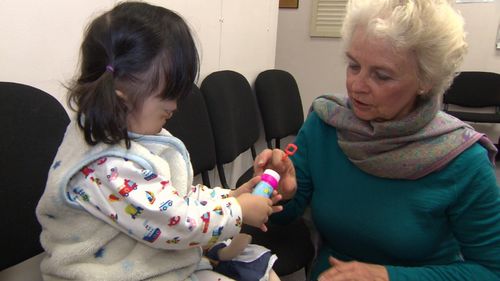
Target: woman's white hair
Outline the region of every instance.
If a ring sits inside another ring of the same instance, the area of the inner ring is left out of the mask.
[[[465,41],[464,22],[462,17],[450,4],[447,0],[350,0],[347,6],[347,12],[342,29],[342,36],[348,48],[353,34],[357,28],[363,28],[368,35],[387,40],[396,48],[410,51],[415,54],[418,65],[418,74],[421,85],[427,85],[431,87],[425,96],[441,95],[451,84],[467,50],[467,45]]]

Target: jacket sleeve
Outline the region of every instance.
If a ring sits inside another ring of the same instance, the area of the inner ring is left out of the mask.
[[[229,196],[230,189],[226,189],[219,187],[210,188],[201,184],[197,184],[199,185],[192,186],[190,190],[186,196],[190,198],[201,202],[217,200],[218,200],[230,197]]]
[[[152,247],[166,249],[182,249],[199,246],[209,246],[218,241],[222,241],[239,233],[242,219],[240,206],[235,198],[226,196],[229,191],[215,190],[206,187],[196,186],[185,196],[180,195],[169,178],[164,175],[157,175],[150,171],[144,169],[132,161],[116,157],[109,157],[100,159],[83,168],[80,173],[73,177],[70,185],[72,190],[67,190],[82,207],[95,216],[114,226],[135,239],[145,243]]]

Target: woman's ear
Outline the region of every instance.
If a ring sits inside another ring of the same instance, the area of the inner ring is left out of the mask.
[[[432,85],[429,83],[421,83],[421,84],[418,90],[418,95],[422,95],[426,96],[432,89]]]

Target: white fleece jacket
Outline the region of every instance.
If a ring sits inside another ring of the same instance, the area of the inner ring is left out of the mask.
[[[160,134],[152,136],[142,136],[131,134],[133,141],[130,149],[126,149],[124,145],[111,145],[101,144],[89,147],[85,142],[81,131],[73,121],[68,127],[49,174],[45,191],[40,200],[36,212],[38,219],[42,226],[41,242],[47,254],[41,265],[44,280],[170,280],[175,281],[189,279],[199,263],[202,253],[200,246],[181,248],[158,246],[127,233],[127,228],[116,223],[116,217],[101,215],[90,208],[101,208],[97,205],[81,204],[87,197],[81,195],[75,201],[75,183],[72,179],[90,164],[107,157],[125,158],[144,169],[152,172],[171,182],[177,191],[176,196],[186,197],[192,188],[192,169],[187,151],[181,141],[175,138],[163,129]],[[223,240],[238,233],[241,219],[241,209],[234,198],[225,198],[225,203],[232,206],[232,217],[226,220],[226,231],[216,240]],[[128,195],[116,189],[116,195],[126,201]],[[201,225],[193,231],[203,231]],[[97,184],[94,193],[100,189]],[[106,255],[101,255],[104,248]],[[164,224],[168,224],[167,217]]]

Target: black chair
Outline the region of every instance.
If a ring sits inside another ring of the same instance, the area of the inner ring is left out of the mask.
[[[241,154],[247,151],[251,152],[253,158],[255,159],[256,155],[255,144],[259,137],[259,128],[258,107],[250,85],[244,76],[234,71],[225,70],[212,73],[205,78],[202,83],[200,88],[206,102],[214,137],[215,145],[217,168],[221,184],[225,188],[229,188],[224,169],[224,164],[231,163]],[[239,178],[238,183],[248,181],[253,175],[253,163],[249,163],[250,168]]]
[[[257,77],[255,83],[255,91],[262,119],[268,148],[280,148],[280,140],[285,137],[297,134],[304,121],[303,108],[297,83],[293,76],[287,71],[276,69],[262,71]],[[280,271],[290,273],[304,267],[307,272],[314,255],[314,247],[309,229],[304,219],[301,217],[287,226],[272,226],[268,234],[257,235],[255,241],[268,247],[275,247],[282,248],[290,251],[284,255],[289,256],[297,256],[291,261],[289,261],[288,268]],[[301,246],[287,248],[279,238],[292,232],[295,233],[293,238],[296,244]],[[301,252],[298,256],[296,251]]]
[[[3,211],[0,216],[2,227],[0,238],[0,247],[2,254],[0,261],[0,270],[14,265],[43,252],[39,239],[41,228],[36,218],[35,209],[39,199],[44,190],[49,169],[63,136],[69,120],[67,113],[60,103],[53,97],[43,91],[30,86],[7,82],[0,82],[0,126],[3,135],[0,141],[0,200]]]
[[[215,147],[214,143],[212,129],[204,99],[198,87],[193,84],[193,91],[183,99],[179,101],[177,110],[172,117],[164,126],[169,132],[183,141],[190,155],[194,176],[201,173],[203,185],[210,186],[210,180],[208,172],[216,167],[216,162]]]
[[[500,123],[500,74],[489,72],[469,71],[465,71],[458,74],[452,84],[443,97],[443,105],[444,111],[464,121],[483,123]],[[467,111],[451,110],[449,105],[456,105],[471,109],[475,109],[485,107],[494,107],[496,112],[473,112]]]
[[[304,122],[303,108],[297,83],[293,76],[287,71],[275,69],[271,69],[261,72],[257,77],[255,83],[255,91],[260,110],[264,128],[265,136],[268,148],[280,148],[280,140],[285,137],[292,135],[296,135]],[[272,142],[274,139],[274,147]]]
[[[207,104],[215,139],[217,164],[221,182],[225,180],[223,164],[233,162],[238,155],[250,149],[254,159],[256,153],[254,145],[259,136],[259,123],[257,103],[248,82],[244,76],[236,72],[227,70],[215,72],[206,77],[200,87]],[[272,269],[280,276],[291,274],[308,265],[313,258],[314,252],[309,230],[302,220],[298,220],[288,225],[284,226],[268,223],[268,232],[265,233],[256,228],[244,225],[242,231],[252,235],[252,243],[262,245],[270,249],[278,258]],[[250,167],[238,180],[237,186],[251,178],[254,167]]]

